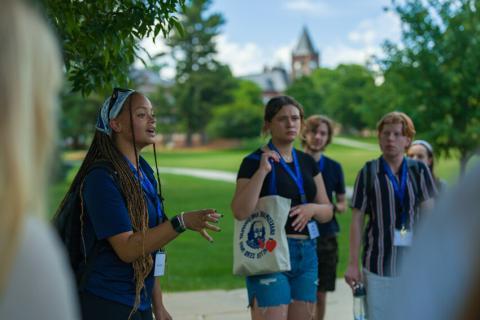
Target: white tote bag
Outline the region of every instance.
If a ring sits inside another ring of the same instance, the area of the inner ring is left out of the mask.
[[[291,206],[291,200],[280,196],[276,195],[275,176],[275,170],[272,170],[270,185],[271,195],[259,198],[253,213],[249,217],[242,221],[235,219],[234,224],[234,249],[233,274],[242,276],[266,274],[291,270],[290,258],[287,239],[285,231],[285,226]]]

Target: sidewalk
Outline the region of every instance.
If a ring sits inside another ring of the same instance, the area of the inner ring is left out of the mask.
[[[223,290],[201,291],[174,293],[164,293],[164,303],[174,320],[250,320],[250,314],[247,305],[246,289],[237,289],[228,291]],[[327,294],[327,310],[325,320],[352,320],[352,292],[343,279],[337,279],[336,288],[336,292]]]
[[[191,168],[175,167],[157,167],[162,174],[166,173],[167,174],[181,175],[195,177],[209,180],[220,181],[235,183],[236,181],[236,173],[225,171],[206,169]],[[353,187],[349,186],[346,186],[346,194],[348,199],[352,198]]]

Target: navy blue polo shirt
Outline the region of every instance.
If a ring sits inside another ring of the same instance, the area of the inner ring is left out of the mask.
[[[320,163],[321,159],[317,162],[319,170],[322,174],[327,195],[331,203],[333,203],[333,194],[345,194],[345,185],[343,171],[341,165],[336,161],[326,156],[322,155],[323,161],[323,168],[321,168]],[[333,219],[326,223],[318,223],[320,233],[320,237],[331,236],[337,234],[340,230],[339,225],[334,214]]]
[[[83,189],[83,198],[86,211],[85,224],[85,236],[86,248],[92,248],[95,240],[103,240],[115,235],[133,230],[124,198],[119,187],[109,171],[102,167],[94,169],[86,176]],[[117,255],[109,244],[104,245],[92,261],[92,266],[85,284],[85,291],[105,299],[133,307],[135,298],[135,290],[134,271],[131,263],[124,263]],[[163,219],[163,213],[158,209],[156,201],[160,201],[159,197],[153,198],[144,188],[144,193],[148,210],[150,228],[157,226]],[[142,291],[139,309],[143,311],[151,308],[151,298],[154,282],[153,269],[145,280],[145,287]],[[156,190],[156,182],[151,169],[145,160],[141,159],[140,166],[144,173]]]

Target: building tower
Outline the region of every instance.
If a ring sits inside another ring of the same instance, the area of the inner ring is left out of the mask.
[[[319,52],[314,49],[309,33],[305,25],[304,27],[301,36],[295,48],[292,52],[292,80],[296,79],[303,76],[311,74],[313,70],[319,68]]]

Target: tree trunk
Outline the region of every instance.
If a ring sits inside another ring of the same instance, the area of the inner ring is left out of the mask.
[[[193,132],[191,130],[187,130],[185,144],[186,142],[186,147],[192,147],[193,143],[193,138],[192,140]]]
[[[468,162],[472,155],[472,153],[465,152],[461,152],[460,157],[460,178],[462,178],[465,174]]]
[[[72,146],[71,146],[73,150],[79,150],[83,148],[83,145],[81,141],[81,137],[77,135],[76,134],[73,138],[72,142]]]
[[[202,145],[206,145],[208,142],[208,136],[206,132],[204,131],[202,131],[201,134],[201,143]]]

